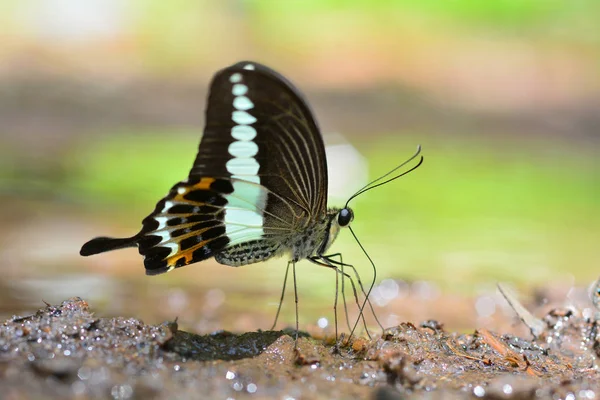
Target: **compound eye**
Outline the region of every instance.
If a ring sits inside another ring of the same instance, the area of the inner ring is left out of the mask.
[[[339,226],[343,227],[349,225],[353,218],[353,214],[351,210],[348,208],[344,208],[339,212],[338,217],[338,222]]]

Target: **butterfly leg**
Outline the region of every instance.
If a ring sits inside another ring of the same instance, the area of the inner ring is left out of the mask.
[[[293,279],[294,287],[295,309],[296,323],[294,348],[297,349],[298,336],[299,328],[299,319],[298,304],[298,300],[297,283],[296,274],[295,261],[291,261],[292,265]]]
[[[344,311],[347,325],[349,333],[352,329],[353,328],[350,326],[350,322],[347,303],[345,293],[345,279],[342,279],[341,290],[343,303],[344,305]],[[338,257],[340,258],[341,270],[342,274],[344,274],[344,267],[342,255],[341,253],[335,253],[328,257]],[[358,305],[358,301],[356,298],[357,303]]]
[[[337,352],[339,351],[338,346],[338,337],[339,339],[338,330],[338,323],[337,306],[338,302],[339,284],[339,275],[340,274],[336,273],[336,284],[334,302],[333,311],[334,309],[335,330],[336,346],[335,351]]]
[[[321,263],[317,261],[310,259],[310,260],[318,265],[326,266],[326,267],[334,269],[336,272],[336,278],[335,293],[333,309],[334,313],[335,329],[335,342],[334,353],[339,353],[339,344],[338,323],[338,318],[337,309],[339,289],[339,277],[340,273],[344,275],[344,272],[339,270],[338,268],[332,265],[328,265],[327,263]],[[343,283],[343,276],[342,281]]]
[[[286,270],[285,272],[283,286],[282,290],[278,307],[273,325],[272,324],[271,330],[275,330],[275,329],[278,319],[282,306],[285,294],[286,287],[288,276],[289,268],[292,263],[290,260],[287,264]]]
[[[360,288],[362,293],[365,297],[366,301],[368,304],[372,314],[379,327],[383,331],[384,329],[379,319],[369,298],[374,282],[371,285],[368,292],[366,292],[363,285],[359,274],[355,267],[351,264],[343,263],[341,253],[330,254],[322,257],[329,261],[329,262],[342,268],[345,267],[352,269]],[[359,308],[362,320],[366,331],[366,322],[363,313],[364,304],[362,308],[358,304],[358,300],[356,300]],[[351,336],[358,324],[358,319],[351,331]],[[340,257],[340,262],[331,258],[338,256]],[[367,334],[370,338],[370,336],[367,330]]]
[[[351,284],[356,306],[360,311],[360,315],[358,321],[362,318],[367,335],[371,338],[367,328],[365,319],[359,302],[355,283],[353,279],[349,274],[345,272],[343,268],[351,265],[331,259],[331,257],[342,257],[341,252],[326,256],[318,256],[310,260],[319,265],[334,269],[337,273],[342,275],[342,282],[344,282],[344,278],[348,279]],[[356,324],[355,324],[354,328],[350,327],[349,318],[347,310],[347,305],[344,293],[342,292],[348,326],[350,333],[350,337],[352,337]],[[336,320],[336,329],[337,327],[337,318]],[[344,290],[343,285],[341,290]],[[337,298],[337,291],[336,296]]]
[[[338,286],[337,275],[342,275],[342,280],[345,278],[351,282],[353,293],[357,305],[360,309],[356,288],[354,281],[351,276],[335,265],[340,263],[336,261],[335,263],[331,260],[325,257],[321,256],[315,256],[307,259],[317,265],[323,266],[332,269],[336,272],[336,291],[334,311],[335,316],[336,338],[336,344],[338,339],[337,328],[337,301],[339,288]],[[345,263],[344,266],[348,266]]]

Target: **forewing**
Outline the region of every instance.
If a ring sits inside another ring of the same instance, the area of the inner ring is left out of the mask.
[[[249,181],[265,186],[269,192],[278,194],[269,200],[269,210],[280,217],[285,218],[291,223],[293,218],[323,215],[326,211],[327,175],[325,152],[321,134],[309,106],[300,93],[287,79],[269,68],[254,62],[241,62],[218,72],[212,80],[206,113],[206,125],[196,160],[190,174],[190,178],[209,176],[226,176]],[[290,215],[290,205],[293,209]]]

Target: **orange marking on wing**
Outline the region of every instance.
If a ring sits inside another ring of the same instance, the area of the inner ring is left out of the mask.
[[[199,182],[194,185],[189,187],[185,187],[185,192],[181,194],[178,194],[172,198],[176,201],[187,202],[187,200],[183,197],[190,192],[196,190],[210,190],[210,186],[215,180],[215,178],[203,177]],[[193,203],[201,205],[205,205],[205,203],[201,203],[193,202]]]
[[[193,185],[193,189],[198,190],[206,190],[210,189],[210,185],[216,180],[214,178],[204,177],[197,184]]]
[[[175,266],[177,261],[182,257],[185,257],[185,265],[191,263],[193,259],[193,252],[209,243],[213,239],[209,239],[200,242],[187,250],[181,251],[172,256],[168,257],[166,261],[169,266]]]

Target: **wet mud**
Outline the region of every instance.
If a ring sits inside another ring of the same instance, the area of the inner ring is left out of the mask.
[[[333,337],[313,337],[301,333],[296,346],[293,332],[263,331],[238,334],[227,332],[199,335],[179,330],[175,321],[150,326],[134,318],[97,318],[85,300],[73,297],[59,305],[48,305],[32,315],[10,318],[0,327],[0,399],[105,399],[176,399],[196,398],[219,399],[330,399],[334,398],[397,399],[425,398],[430,399],[592,399],[600,397],[600,384],[597,367],[600,350],[597,318],[583,316],[571,309],[554,309],[541,319],[544,325],[534,339],[481,329],[470,333],[447,332],[437,321],[427,321],[417,325],[407,322],[386,330],[373,338],[343,338],[337,347]]]

